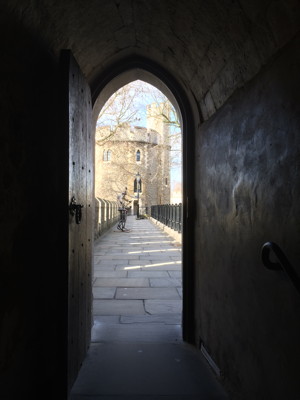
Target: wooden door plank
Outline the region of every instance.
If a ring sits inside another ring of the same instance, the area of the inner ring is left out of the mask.
[[[74,216],[69,215],[69,259],[68,282],[68,390],[70,390],[78,374],[90,342],[91,326],[91,319],[92,253],[92,220],[93,216],[92,209],[93,187],[93,159],[91,150],[93,146],[92,139],[92,121],[91,117],[92,111],[90,90],[78,65],[70,51],[64,51],[64,66],[66,70],[64,75],[68,77],[67,101],[69,146],[69,203],[74,196],[77,203],[83,205],[81,221],[78,225]]]

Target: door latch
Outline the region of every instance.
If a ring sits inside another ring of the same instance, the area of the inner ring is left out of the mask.
[[[70,215],[75,217],[76,224],[80,224],[82,217],[82,209],[84,206],[80,204],[77,204],[75,197],[73,196],[70,203],[69,207]]]

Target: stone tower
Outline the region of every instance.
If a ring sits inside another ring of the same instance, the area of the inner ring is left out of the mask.
[[[168,121],[170,117],[171,106],[167,101],[162,103],[153,103],[147,106],[147,130],[153,130],[158,132],[158,145],[160,148],[160,156],[158,160],[157,171],[158,179],[161,183],[160,194],[161,198],[157,204],[166,204],[170,203],[170,133],[169,126],[166,122]],[[166,197],[169,201],[165,202]]]
[[[97,128],[96,133],[95,166],[95,193],[96,197],[112,201],[116,200],[118,194],[120,193],[127,187],[127,197],[131,198],[132,202],[132,212],[135,213],[137,205],[137,197],[139,197],[139,203],[142,213],[146,207],[157,204],[165,204],[170,203],[170,162],[169,129],[160,116],[156,105],[153,104],[147,107],[147,127],[132,126],[125,124],[114,130],[107,126]],[[137,172],[141,175],[141,186],[139,192],[137,190],[137,184],[135,181]]]

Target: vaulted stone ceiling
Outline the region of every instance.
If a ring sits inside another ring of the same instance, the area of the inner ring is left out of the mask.
[[[299,16],[296,11],[298,0],[275,1],[269,0],[163,0],[88,0],[51,0],[27,1],[11,0],[7,6],[12,13],[16,13],[23,24],[33,31],[37,29],[43,31],[43,39],[57,56],[62,48],[71,48],[88,80],[91,84],[99,72],[113,61],[120,60],[125,56],[135,54],[146,56],[167,68],[182,84],[191,89],[195,98],[199,101],[204,117],[208,118],[235,90],[255,75],[271,56],[297,32],[299,25]]]

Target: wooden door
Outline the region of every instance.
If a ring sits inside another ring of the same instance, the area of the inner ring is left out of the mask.
[[[69,216],[68,235],[69,239],[68,262],[68,336],[67,341],[68,357],[68,390],[69,392],[76,378],[90,343],[92,315],[91,309],[92,305],[92,242],[93,226],[92,222],[93,214],[93,154],[92,131],[92,110],[90,89],[76,61],[69,50],[64,50],[62,54],[62,61],[65,103],[64,112],[68,115],[65,126],[67,130],[69,155],[68,198],[69,206]]]

